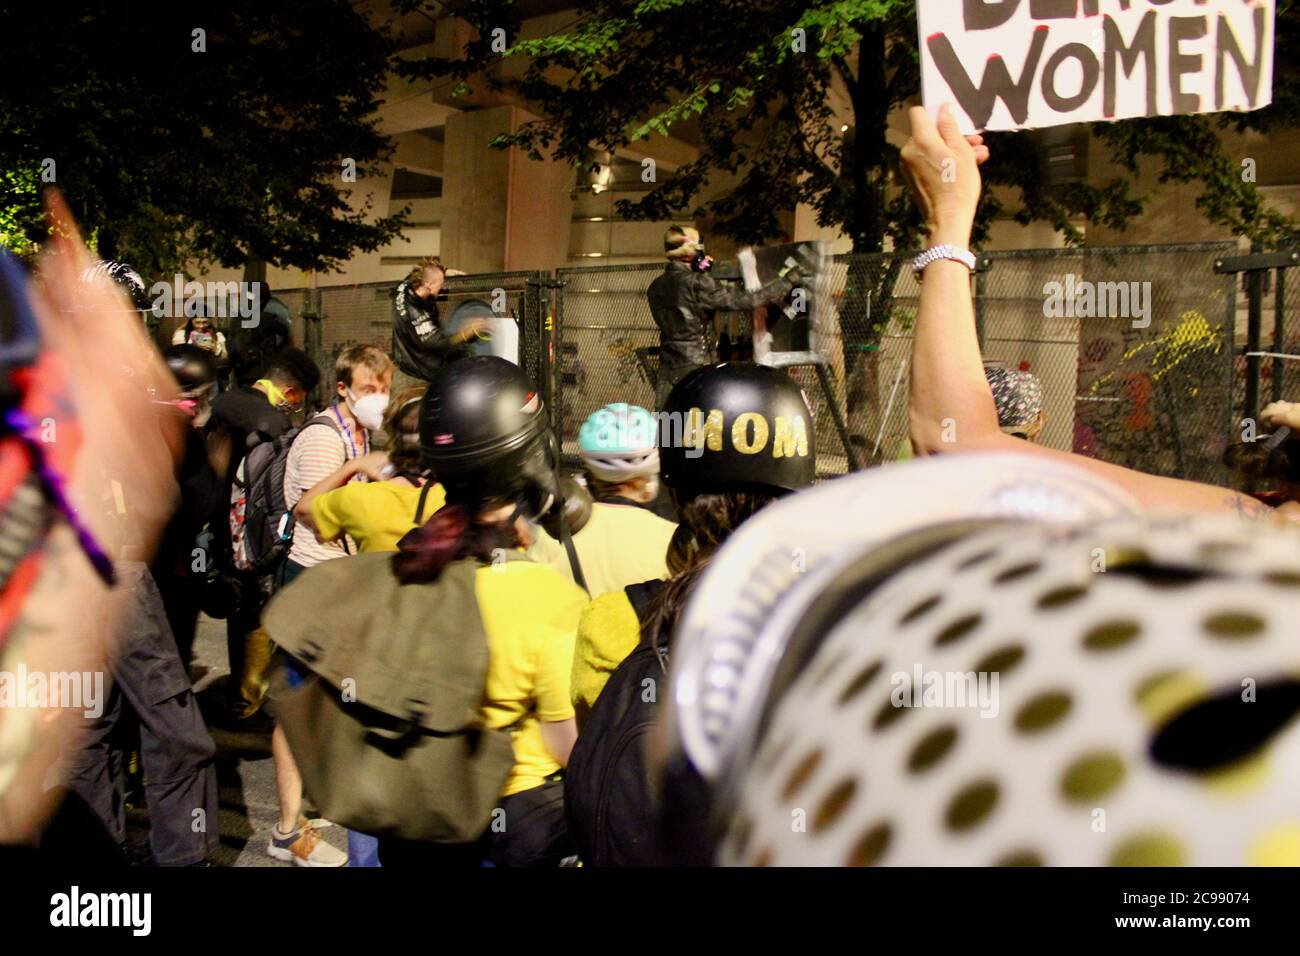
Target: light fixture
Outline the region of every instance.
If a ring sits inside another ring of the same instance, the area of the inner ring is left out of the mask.
[[[591,191],[595,194],[600,194],[608,189],[613,179],[613,171],[611,165],[595,162],[589,167],[588,180]]]
[[[846,132],[850,129],[848,124],[843,124],[840,128],[841,133],[842,132]]]

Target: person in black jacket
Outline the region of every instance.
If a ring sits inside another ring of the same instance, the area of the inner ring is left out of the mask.
[[[445,297],[442,293],[447,273],[439,259],[434,257],[420,262],[394,292],[392,345],[391,354],[397,367],[413,378],[427,383],[445,365],[468,354],[464,346],[472,340],[488,333],[489,327],[485,318],[472,318],[453,334],[448,334],[441,325],[437,300]]]
[[[705,253],[698,231],[691,227],[673,225],[665,232],[664,249],[669,262],[664,272],[646,290],[652,316],[660,331],[660,361],[656,392],[656,408],[662,409],[667,396],[677,382],[692,370],[716,361],[714,321],[717,311],[749,312],[759,306],[782,301],[802,276],[792,269],[756,292],[749,292],[741,284],[720,282],[707,273],[713,262]]]

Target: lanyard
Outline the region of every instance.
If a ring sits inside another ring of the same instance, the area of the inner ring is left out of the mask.
[[[359,457],[355,443],[352,430],[344,421],[338,410],[337,401],[331,405],[331,411],[345,434],[352,452],[351,459],[355,459]],[[363,446],[368,454],[368,433],[366,433],[363,440]]]

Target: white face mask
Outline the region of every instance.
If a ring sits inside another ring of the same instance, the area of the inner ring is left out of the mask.
[[[390,398],[389,393],[377,393],[358,398],[348,388],[347,393],[348,403],[356,420],[364,427],[368,429],[376,429],[381,426],[384,413],[388,406]]]

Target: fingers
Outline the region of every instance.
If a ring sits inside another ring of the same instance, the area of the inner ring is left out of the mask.
[[[937,132],[947,146],[959,155],[973,153],[973,146],[961,132],[952,103],[946,101],[940,108],[937,126]]]
[[[151,526],[171,504],[172,466],[169,450],[185,425],[166,413],[168,406],[154,403],[175,398],[176,385],[155,349],[151,347],[138,314],[111,280],[85,282],[81,277],[94,263],[61,196],[54,192],[45,197],[54,235],[39,265],[40,284],[32,298],[43,339],[64,369],[84,444],[69,487],[74,497],[93,502],[102,491],[106,475],[137,492],[137,500],[159,511],[140,520],[145,541],[156,530]],[[104,523],[97,509],[89,508],[84,516],[98,537],[110,536],[117,525]]]
[[[1300,523],[1300,503],[1293,501],[1287,501],[1282,504],[1273,511],[1271,517],[1274,522],[1278,524],[1287,525],[1294,523]]]
[[[908,110],[911,130],[911,142],[924,151],[942,147],[943,141],[938,131],[934,120],[924,107],[913,107]]]
[[[1285,401],[1277,401],[1270,404],[1263,409],[1259,416],[1260,420],[1270,427],[1276,428],[1286,426],[1295,429],[1300,429],[1300,405]]]

